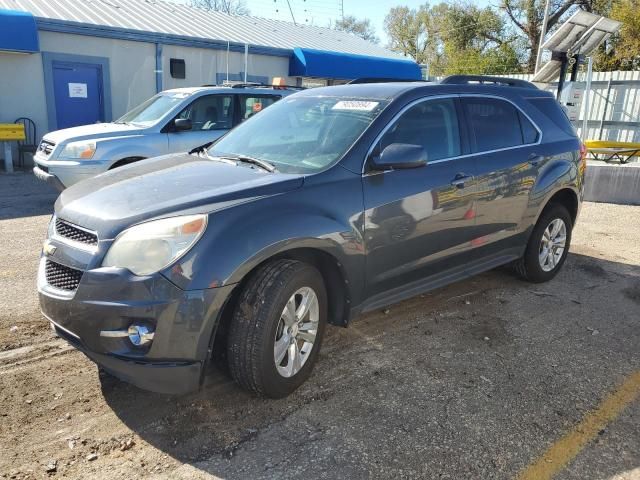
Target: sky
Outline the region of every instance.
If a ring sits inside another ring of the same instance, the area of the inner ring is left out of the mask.
[[[352,15],[359,19],[369,18],[383,46],[389,42],[384,30],[384,19],[390,8],[397,6],[407,6],[411,8],[416,8],[427,2],[423,0],[407,0],[391,1],[369,0],[289,0],[294,17],[297,23],[312,23],[319,26],[327,26],[341,17],[343,8],[345,16]],[[244,0],[245,5],[249,8],[251,15],[288,21],[292,21],[292,17],[286,0]],[[488,4],[488,0],[477,0],[473,3],[484,5]],[[188,4],[190,0],[169,0],[175,2]],[[441,0],[435,0],[429,3],[437,3]]]

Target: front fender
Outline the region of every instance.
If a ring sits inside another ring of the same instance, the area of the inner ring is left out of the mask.
[[[151,134],[122,137],[116,137],[99,141],[97,151],[99,154],[99,159],[110,167],[118,161],[130,157],[138,157],[149,158],[159,156],[167,153],[166,138],[161,138],[160,134]]]
[[[351,285],[351,293],[357,297],[364,286],[364,248],[360,225],[362,212],[342,217],[332,215],[328,209],[317,205],[317,198],[298,202],[286,200],[287,194],[269,198],[264,198],[211,214],[206,232],[194,249],[164,273],[173,283],[184,289],[196,289],[213,288],[238,283],[259,264],[286,251],[300,248],[317,250],[332,256],[340,265],[346,281]],[[342,205],[343,212],[348,205]]]

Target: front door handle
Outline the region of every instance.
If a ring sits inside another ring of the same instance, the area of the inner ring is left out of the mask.
[[[458,173],[450,183],[453,186],[455,186],[460,189],[464,188],[466,181],[467,181],[472,177],[463,173]]]
[[[533,166],[538,166],[539,164],[543,159],[543,157],[535,153],[533,153],[529,156],[528,161],[528,163]]]

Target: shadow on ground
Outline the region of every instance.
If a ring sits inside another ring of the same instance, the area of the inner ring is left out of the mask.
[[[17,172],[10,174],[0,174],[0,220],[53,214],[54,206],[55,201],[59,193],[51,186],[37,179],[33,174],[26,172]]]
[[[203,471],[225,478],[297,478],[301,476],[340,478],[511,478],[578,421],[627,375],[640,368],[637,346],[640,338],[637,314],[640,303],[640,267],[572,253],[563,270],[554,281],[536,286],[519,281],[505,269],[490,272],[390,307],[388,312],[374,312],[356,319],[348,329],[330,328],[313,376],[294,395],[278,401],[255,398],[239,389],[226,375],[216,370],[206,377],[206,386],[199,392],[179,398],[145,392],[107,376],[101,377],[103,397],[119,418],[143,439],[186,465],[171,475],[186,478]],[[640,466],[640,441],[632,415],[622,419],[595,440],[595,453],[577,459],[559,478],[581,478],[585,471],[593,478],[606,478]],[[597,462],[599,446],[609,443],[616,446],[616,456],[610,462]]]

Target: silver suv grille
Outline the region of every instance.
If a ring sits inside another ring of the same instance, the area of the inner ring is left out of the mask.
[[[44,140],[43,139],[38,147],[38,151],[47,156],[49,156],[53,150],[55,146],[55,143],[48,141]]]

